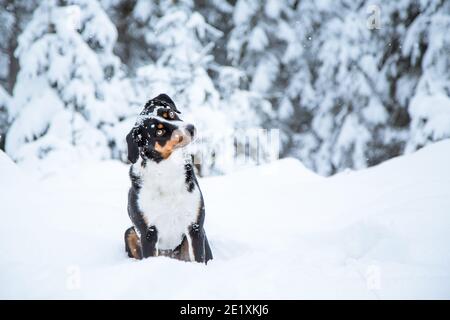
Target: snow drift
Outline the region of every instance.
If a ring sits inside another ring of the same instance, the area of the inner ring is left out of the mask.
[[[215,257],[207,266],[159,257],[138,261],[127,258],[123,246],[123,232],[130,224],[126,211],[128,182],[127,166],[114,161],[79,164],[64,172],[51,175],[36,181],[13,164],[5,154],[0,154],[0,235],[0,298],[143,298],[147,299],[284,298],[450,298],[450,154],[450,139],[427,147],[413,154],[394,159],[372,168],[355,172],[347,171],[330,178],[323,178],[307,170],[298,160],[286,159],[264,166],[248,169],[226,176],[202,179],[200,183],[204,192],[207,212],[205,225]]]

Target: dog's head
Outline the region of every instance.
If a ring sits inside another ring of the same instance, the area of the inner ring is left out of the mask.
[[[145,160],[149,159],[158,162],[169,158],[173,151],[187,145],[193,140],[195,133],[195,128],[193,125],[184,123],[179,116],[180,113],[171,99],[165,94],[161,94],[146,103],[135,125],[127,136],[126,139],[128,146],[128,158],[130,162],[136,163],[140,155]]]

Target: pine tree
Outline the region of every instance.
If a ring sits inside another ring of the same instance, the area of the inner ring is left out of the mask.
[[[32,19],[19,38],[19,45],[16,51],[21,67],[14,90],[14,96],[9,109],[13,121],[7,137],[6,150],[17,161],[25,160],[30,161],[37,159],[63,157],[69,158],[80,157],[108,158],[112,156],[112,148],[120,144],[114,136],[114,125],[128,114],[126,83],[122,81],[120,62],[112,53],[117,31],[97,2],[85,0],[62,1],[50,0],[41,3],[34,13]]]
[[[405,8],[415,15],[415,19],[410,23],[406,31],[402,47],[402,55],[411,68],[408,74],[416,83],[413,90],[405,92],[399,92],[409,100],[408,111],[411,118],[410,129],[410,136],[407,142],[406,151],[411,152],[434,141],[450,137],[450,76],[448,71],[450,67],[450,39],[445,31],[450,29],[450,5],[449,1],[429,1]],[[420,76],[416,77],[418,73],[412,74],[411,69],[420,71]],[[407,83],[412,81],[404,78],[402,83]]]
[[[376,73],[376,43],[371,40],[371,31],[367,27],[364,13],[366,9],[360,1],[350,3],[338,3],[322,8],[315,8],[308,4],[306,8],[301,5],[297,9],[298,19],[315,9],[319,9],[315,21],[301,23],[296,29],[305,28],[310,34],[303,33],[303,38],[297,46],[303,54],[295,59],[308,62],[298,67],[289,82],[291,86],[302,87],[293,103],[306,116],[303,125],[307,128],[297,136],[295,147],[299,150],[296,154],[312,168],[322,174],[331,174],[343,168],[359,168],[366,167],[375,143],[379,140],[380,130],[388,119],[386,109],[373,84],[377,80],[372,78]],[[332,14],[339,11],[339,15]]]
[[[227,45],[228,56],[232,63],[232,65],[245,72],[246,80],[245,86],[250,90],[263,96],[272,102],[277,105],[284,90],[286,69],[287,66],[283,64],[283,57],[288,39],[285,31],[289,31],[288,20],[292,13],[291,8],[286,1],[278,1],[272,0],[263,2],[252,0],[238,0],[234,8],[232,20],[233,26]]]
[[[17,36],[22,32],[25,25],[37,4],[35,0],[0,0],[0,73],[0,83],[11,95],[19,69],[19,65],[14,53],[17,47]]]
[[[118,31],[118,35],[117,42],[114,49],[116,53],[120,58],[123,63],[127,66],[129,74],[134,74],[137,68],[147,64],[154,60],[154,56],[150,47],[146,39],[151,36],[152,27],[151,25],[158,8],[158,2],[143,0],[101,0],[102,5],[116,26]]]
[[[448,27],[449,9],[446,1],[427,1],[419,2],[407,0],[398,2],[382,1],[376,9],[380,10],[381,29],[371,28],[366,24],[373,5],[368,1],[349,2],[345,1],[335,2],[325,5],[312,1],[293,2],[290,7],[295,13],[289,16],[289,26],[282,31],[287,47],[281,51],[281,64],[288,65],[284,83],[286,89],[278,100],[272,100],[278,116],[269,122],[283,130],[283,156],[290,155],[300,158],[308,167],[322,174],[332,174],[345,168],[363,168],[418,148],[426,144],[449,136],[448,77],[445,70],[448,66],[448,42],[442,31]],[[269,94],[273,95],[276,85],[269,88]]]

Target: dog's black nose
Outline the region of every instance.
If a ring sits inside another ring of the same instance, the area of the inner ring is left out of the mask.
[[[191,136],[192,137],[194,137],[195,133],[195,127],[193,125],[189,124],[186,127],[186,129],[189,133]]]

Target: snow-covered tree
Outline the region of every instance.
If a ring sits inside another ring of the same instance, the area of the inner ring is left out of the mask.
[[[428,47],[428,36],[424,36],[436,24],[433,34],[445,27],[448,5],[443,1],[379,1],[375,3],[366,0],[352,1],[267,1],[239,0],[234,3],[211,1],[194,3],[194,7],[206,21],[225,34],[211,38],[215,45],[206,52],[214,54],[214,61],[202,65],[217,91],[220,103],[231,105],[250,105],[242,100],[243,96],[256,98],[249,108],[257,124],[269,128],[281,128],[282,156],[297,156],[309,167],[322,174],[332,174],[345,168],[361,168],[376,164],[409,150],[413,150],[427,143],[448,136],[445,101],[440,100],[439,111],[432,111],[422,103],[415,103],[419,97],[413,99],[424,75],[438,69],[428,79],[439,79],[436,84],[445,78],[446,42],[437,36],[433,38],[433,49]],[[160,40],[167,40],[166,34],[182,34],[185,38],[196,39],[197,34],[174,29],[153,37],[156,23],[169,17],[173,9],[184,5],[192,15],[192,2],[182,2],[176,5],[169,1],[153,6],[151,10],[140,10],[149,13],[143,20],[151,32],[146,32],[150,56],[161,65],[160,56],[169,49]],[[224,78],[234,79],[234,94],[228,95]],[[414,56],[406,49],[412,42],[421,53]],[[190,80],[169,84],[167,88],[184,87],[183,83],[195,83]],[[426,67],[420,65],[426,52],[429,57],[435,52]],[[230,116],[230,127],[236,126],[240,116]],[[371,13],[377,19],[380,26],[370,27]],[[431,121],[422,119],[433,115],[440,115]],[[176,55],[183,51],[176,46],[172,46]],[[445,86],[438,90],[445,96]],[[157,75],[150,67],[148,74]],[[202,52],[200,47],[194,52]]]
[[[290,29],[288,23],[292,11],[287,1],[281,1],[271,0],[267,1],[245,0],[238,0],[235,5],[232,18],[233,24],[233,28],[230,34],[227,46],[228,56],[234,66],[245,72],[247,88],[271,100],[273,103],[278,104],[285,87],[285,78],[288,66],[283,63],[283,57],[288,41]]]
[[[406,93],[399,90],[401,94],[409,99],[408,111],[411,118],[410,131],[410,136],[407,142],[406,151],[413,151],[431,142],[450,137],[450,38],[447,33],[450,28],[450,1],[423,1],[417,5],[415,12],[416,17],[408,27],[402,45],[402,55],[415,70],[420,70],[419,76],[410,72],[407,74],[418,83]],[[412,82],[406,78],[403,78],[402,84]]]
[[[138,67],[145,65],[154,60],[154,56],[152,56],[152,51],[149,47],[146,38],[152,35],[151,19],[158,7],[158,1],[136,0],[100,0],[102,5],[117,28],[118,32],[117,42],[114,49],[116,53],[127,67],[130,74],[134,74]]]
[[[303,129],[298,135],[294,132],[294,145],[298,150],[293,152],[311,167],[322,174],[331,174],[342,168],[361,168],[367,166],[380,139],[380,131],[386,124],[388,117],[386,109],[374,83],[376,83],[377,43],[372,40],[372,30],[368,29],[364,13],[366,9],[363,2],[335,2],[319,7],[307,3],[296,8],[298,21],[314,10],[318,12],[316,21],[294,25],[294,30],[303,35],[294,54],[295,59],[306,62],[297,67],[289,80],[290,88],[290,95],[295,97],[295,87],[298,92],[293,105],[298,113],[306,115]],[[300,31],[302,29],[309,30],[309,34]],[[339,15],[332,14],[337,11]]]
[[[378,1],[375,6],[371,1],[304,1],[291,3],[294,13],[289,20],[289,25],[282,33],[287,47],[282,49],[281,62],[287,66],[285,89],[280,100],[273,102],[278,114],[270,123],[283,129],[283,155],[292,155],[298,157],[309,167],[322,174],[331,174],[346,168],[361,168],[376,164],[407,151],[416,149],[432,141],[449,137],[448,78],[446,71],[449,63],[448,48],[448,39],[442,31],[448,27],[449,3],[444,1]],[[379,28],[372,28],[368,25],[371,14],[379,14]],[[276,90],[271,86],[271,94]]]
[[[41,3],[34,13],[32,19],[19,38],[19,45],[16,53],[21,66],[9,111],[13,121],[7,136],[6,150],[16,161],[61,157],[66,160],[78,157],[111,158],[114,147],[123,142],[116,140],[115,125],[129,114],[127,99],[128,89],[127,82],[123,80],[119,60],[112,52],[117,34],[114,26],[96,1],[81,0],[63,1],[49,0]]]
[[[33,0],[0,0],[0,79],[0,83],[10,94],[14,86],[17,74],[19,70],[19,65],[14,53],[17,46],[17,35],[21,33],[25,25],[37,4],[37,1]]]

